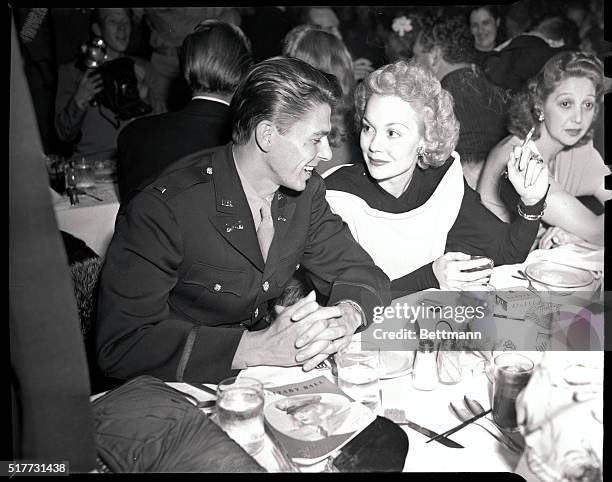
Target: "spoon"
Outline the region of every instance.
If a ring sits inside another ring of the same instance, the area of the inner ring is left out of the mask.
[[[489,429],[479,421],[472,422],[473,423],[488,432],[492,436],[501,444],[509,450],[516,453],[520,453],[520,451],[514,446],[509,443],[502,437],[498,434]],[[466,409],[461,407],[456,406],[453,402],[450,402],[449,407],[450,410],[459,420],[464,421],[468,420],[472,418],[472,414]],[[485,418],[480,420],[486,420]]]
[[[514,447],[514,451],[521,453],[524,447],[520,446],[519,444],[506,434],[499,429],[495,423],[485,417],[482,421],[486,421],[488,427],[492,429],[499,437],[506,441],[506,445],[511,445]],[[474,414],[481,413],[485,409],[477,400],[464,396],[463,400],[465,405],[469,411]]]

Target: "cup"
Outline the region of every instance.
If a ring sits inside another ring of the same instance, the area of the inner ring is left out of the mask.
[[[353,341],[344,349],[338,352],[335,357],[338,369],[338,384],[341,390],[354,400],[359,402],[374,411],[378,409],[380,403],[379,382],[379,377],[380,357],[379,348],[372,344],[365,342]]]
[[[99,160],[95,162],[95,178],[96,182],[101,183],[109,183],[115,181],[115,171],[116,173],[115,161],[111,159],[105,160]]]
[[[464,309],[465,317],[467,324],[466,330],[479,334],[480,338],[466,342],[464,348],[469,349],[492,350],[497,342],[497,332],[493,317],[495,311],[496,299],[496,291],[495,287],[487,283],[464,283],[461,287],[461,291],[457,304]]]
[[[493,394],[492,413],[494,422],[502,429],[508,431],[518,431],[516,411],[516,400],[521,391],[524,389],[532,375],[534,367],[533,361],[523,355],[516,353],[503,353],[496,356],[493,361]]]
[[[217,395],[216,412],[218,425],[235,441],[244,448],[247,453],[254,455],[262,450],[264,443],[264,417],[263,413],[264,401],[263,384],[257,379],[246,377],[231,377],[220,382],[217,389]]]
[[[74,163],[75,174],[76,178],[76,185],[77,189],[85,189],[93,187],[95,184],[95,176],[94,163],[84,158],[81,158],[80,160]]]

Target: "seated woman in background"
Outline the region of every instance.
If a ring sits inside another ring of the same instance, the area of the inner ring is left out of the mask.
[[[487,259],[470,259],[470,255],[483,255],[492,259],[496,265],[524,261],[536,236],[548,184],[546,167],[533,161],[527,162],[510,154],[507,162],[509,177],[522,198],[518,203],[522,216],[510,224],[503,223],[481,204],[477,193],[468,186],[463,177],[459,156],[453,150],[458,140],[459,124],[454,114],[452,97],[427,68],[413,62],[400,61],[381,68],[371,74],[356,88],[355,99],[356,110],[361,123],[360,144],[365,165],[361,163],[338,168],[326,177],[327,198],[332,210],[341,216],[348,225],[353,235],[391,279],[394,297],[427,288],[456,289],[464,283],[490,276]],[[473,268],[486,268],[479,271],[466,272]]]
[[[520,145],[530,129],[535,126],[533,137],[524,150],[526,154],[543,160],[550,173],[550,191],[542,220],[544,224],[552,227],[540,240],[539,246],[543,248],[574,241],[585,240],[598,245],[604,245],[604,217],[593,213],[578,200],[577,196],[593,196],[603,204],[612,195],[605,190],[604,177],[611,172],[592,143],[593,121],[597,116],[604,95],[602,62],[593,55],[580,52],[563,52],[551,58],[537,75],[528,82],[527,89],[513,97],[509,113],[509,130],[512,134],[492,149],[483,170],[479,190],[484,204],[501,219],[507,221],[512,219],[517,192],[502,179],[506,158]]]
[[[300,59],[329,74],[335,75],[342,87],[343,97],[334,109],[331,117],[332,129],[328,138],[332,153],[331,161],[319,163],[316,170],[321,174],[332,167],[350,162],[359,157],[356,139],[351,126],[353,115],[353,107],[352,103],[354,87],[354,77],[351,56],[342,40],[326,30],[309,25],[301,25],[291,30],[286,36],[283,43],[283,55]]]

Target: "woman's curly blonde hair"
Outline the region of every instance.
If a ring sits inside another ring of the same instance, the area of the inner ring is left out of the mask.
[[[424,156],[418,159],[418,166],[424,169],[431,167],[439,167],[447,160],[457,143],[459,135],[459,123],[453,111],[454,101],[450,93],[441,87],[440,83],[428,69],[413,61],[399,61],[384,66],[373,72],[358,86],[355,92],[355,103],[357,128],[360,129],[363,116],[368,99],[374,94],[385,96],[396,96],[409,103],[421,117],[423,121],[423,128],[422,132],[424,152]]]

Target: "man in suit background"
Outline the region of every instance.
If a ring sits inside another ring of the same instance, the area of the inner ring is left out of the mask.
[[[227,143],[231,137],[231,119],[229,103],[237,86],[252,65],[250,42],[238,26],[215,19],[202,21],[184,40],[180,54],[181,70],[192,92],[192,98],[186,107],[179,111],[138,119],[124,129],[118,139],[117,173],[120,199],[123,204],[131,198],[130,192],[149,183],[168,165],[179,158],[197,151]]]
[[[230,144],[192,154],[174,163],[158,179],[138,192],[120,211],[101,275],[96,331],[98,362],[106,375],[124,379],[145,373],[167,380],[210,382],[216,383],[246,367],[259,365],[296,366],[309,370],[347,344],[354,333],[367,327],[373,320],[373,308],[390,304],[389,279],[352,237],[348,228],[331,210],[325,198],[325,184],[315,170],[317,163],[332,158],[328,140],[331,110],[342,94],[336,79],[297,59],[276,57],[262,62],[252,69],[236,91],[231,104],[233,115],[232,140]],[[300,265],[315,291],[283,310],[272,323],[267,315],[269,302],[278,297]]]

